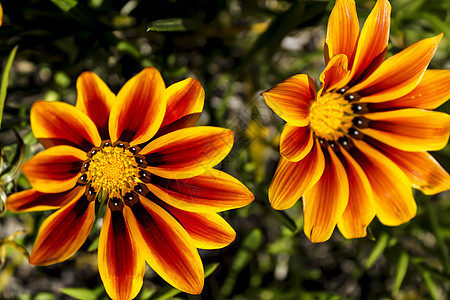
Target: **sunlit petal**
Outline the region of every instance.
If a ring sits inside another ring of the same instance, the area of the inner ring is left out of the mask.
[[[45,220],[40,227],[38,235],[29,260],[31,264],[38,265],[49,265],[64,261],[73,255],[84,243],[92,227],[94,221],[95,207],[95,201],[89,202],[84,195],[80,199],[75,199],[67,205],[54,213]]]
[[[313,146],[314,142],[313,136],[311,131],[309,127],[299,127],[293,126],[287,123],[284,128],[281,136],[280,145],[280,154],[286,158],[290,161],[295,162],[299,161],[305,157],[311,150]]]

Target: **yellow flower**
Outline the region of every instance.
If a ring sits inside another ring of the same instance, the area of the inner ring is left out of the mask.
[[[106,208],[98,244],[98,261],[100,276],[110,297],[114,299],[131,299],[137,295],[142,286],[146,262],[164,279],[178,289],[193,294],[200,294],[204,283],[204,272],[201,260],[196,248],[209,249],[223,248],[235,239],[235,231],[217,212],[244,206],[254,200],[251,192],[236,179],[221,171],[212,168],[228,154],[233,144],[233,132],[222,128],[202,126],[193,128],[203,108],[204,91],[198,81],[190,78],[166,87],[160,74],[155,68],[146,68],[126,83],[116,96],[96,74],[86,71],[77,80],[78,99],[75,107],[63,102],[37,101],[31,109],[31,125],[34,135],[47,149],[37,154],[21,168],[33,188],[11,195],[7,201],[7,208],[14,212],[58,210],[46,219],[40,228],[36,242],[30,257],[30,263],[37,265],[48,265],[64,261],[73,255],[84,243],[94,223],[96,200],[106,195]]]
[[[391,6],[387,0],[378,0],[360,32],[354,0],[337,0],[329,19],[325,44],[326,67],[320,77],[322,85],[317,93],[312,79],[306,75],[295,75],[262,94],[267,104],[282,118],[287,122],[281,136],[280,151],[282,156],[269,190],[269,199],[274,209],[286,209],[292,207],[299,198],[303,196],[304,232],[312,242],[322,242],[329,239],[336,225],[347,239],[366,236],[366,228],[375,216],[385,225],[394,226],[407,222],[417,213],[411,187],[417,188],[427,194],[433,194],[450,189],[450,176],[427,151],[443,149],[449,139],[450,119],[446,113],[430,111],[446,101],[450,95],[450,70],[426,70],[443,35],[421,40],[385,61],[385,56],[389,34]]]

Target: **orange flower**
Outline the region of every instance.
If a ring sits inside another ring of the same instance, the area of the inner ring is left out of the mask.
[[[116,96],[96,74],[86,71],[77,80],[78,97],[76,107],[60,102],[37,101],[31,109],[31,124],[34,135],[47,149],[36,155],[23,166],[23,171],[33,188],[11,195],[7,202],[7,209],[17,212],[59,209],[45,220],[40,229],[29,262],[36,265],[50,265],[68,259],[82,246],[93,226],[96,208],[96,198],[107,203],[98,245],[98,263],[100,275],[108,294],[114,299],[130,299],[137,295],[142,286],[146,261],[162,278],[175,287],[188,293],[200,294],[204,283],[204,272],[201,260],[196,248],[209,249],[223,248],[234,240],[235,232],[217,212],[244,206],[254,200],[251,192],[236,179],[221,171],[213,169],[231,150],[233,143],[233,132],[226,129],[205,126],[193,127],[203,109],[204,91],[197,81],[190,78],[166,87],[160,74],[155,68],[146,68],[126,83]]]
[[[336,225],[346,239],[366,236],[366,228],[375,216],[385,225],[394,226],[407,222],[416,214],[416,204],[413,197],[411,186],[419,189],[426,194],[433,194],[450,189],[450,176],[427,151],[443,149],[449,139],[450,119],[446,113],[430,111],[446,101],[450,95],[450,70],[426,70],[443,35],[421,40],[385,61],[385,54],[388,43],[391,7],[387,0],[378,0],[360,33],[354,0],[337,0],[329,19],[325,44],[326,67],[320,77],[322,85],[317,93],[312,79],[306,75],[295,75],[262,94],[269,106],[287,122],[282,133],[280,145],[281,159],[269,190],[269,199],[274,209],[286,209],[292,207],[299,198],[303,196],[304,232],[312,242],[322,242],[329,239]]]

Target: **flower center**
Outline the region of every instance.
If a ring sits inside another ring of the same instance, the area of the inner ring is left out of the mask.
[[[349,103],[342,94],[336,93],[325,93],[319,97],[310,105],[310,126],[316,136],[328,140],[337,140],[345,134],[352,125],[353,115],[354,114]]]
[[[84,174],[79,178],[79,183],[84,184],[90,183],[90,189],[93,189],[97,194],[101,189],[111,197],[116,197],[120,198],[138,183],[143,181],[142,177],[146,177],[147,172],[142,169],[146,167],[145,157],[135,154],[140,150],[136,147],[128,147],[128,143],[117,142],[112,145],[110,141],[103,141],[101,146],[92,148],[87,154],[89,158],[83,164],[81,171]]]

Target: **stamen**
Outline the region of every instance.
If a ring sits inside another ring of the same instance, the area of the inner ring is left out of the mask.
[[[147,183],[151,182],[150,181],[150,177],[151,173],[147,171],[143,170],[140,170],[139,173],[140,178],[139,176],[139,178],[142,182]]]

